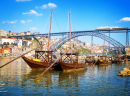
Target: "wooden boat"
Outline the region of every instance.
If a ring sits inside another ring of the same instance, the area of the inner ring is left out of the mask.
[[[89,64],[93,64],[94,62],[90,60],[85,59],[85,62]]]
[[[53,9],[51,12],[51,18],[49,32],[48,36],[49,34],[48,39],[48,45],[47,49],[49,49],[47,51],[35,51],[35,59],[38,59],[42,57],[42,58],[44,62],[40,62],[32,60],[29,59],[24,56],[22,56],[23,60],[33,69],[46,68],[50,66],[52,63],[53,65],[52,58],[52,52],[54,51],[50,51],[49,48],[50,36],[51,27],[52,15]]]
[[[112,62],[109,62],[105,60],[100,60],[98,59],[95,63],[95,65],[107,65],[111,63]]]
[[[93,64],[94,62],[94,56],[87,56],[85,60],[85,62],[89,64]]]
[[[95,61],[95,65],[106,65],[111,64],[111,60],[112,62],[111,58],[105,55],[106,56],[99,56],[97,61]]]
[[[71,52],[70,53],[66,53],[67,54],[63,55],[67,57],[62,57],[59,63],[63,71],[66,70],[70,70],[77,69],[86,68],[87,66],[87,64],[83,63],[79,63],[78,60],[78,54],[80,53],[75,52],[77,53],[72,53],[72,48],[71,47],[72,47],[71,44],[71,22],[70,24],[70,46],[71,46],[70,49]],[[69,23],[70,21],[70,7],[69,9]],[[60,53],[62,56],[64,53]],[[68,60],[70,61],[65,61]],[[73,60],[72,58],[73,56]],[[74,57],[75,57],[75,58],[74,59]]]
[[[71,70],[75,69],[86,68],[87,66],[87,64],[83,63],[85,64],[81,64],[77,63],[79,64],[71,63],[60,62],[60,63],[62,70]]]
[[[31,67],[29,68],[36,69],[44,69],[51,65],[53,63],[44,62],[40,62],[29,59],[27,57],[23,56],[22,55],[23,60]]]
[[[63,71],[66,70],[70,70],[77,69],[86,68],[88,64],[89,63],[79,63],[78,60],[78,53],[66,53],[65,56],[67,57],[62,57],[59,63]],[[73,54],[73,60],[71,57]],[[62,55],[63,55],[63,53],[59,53]],[[70,61],[66,61],[66,59],[68,60]],[[75,57],[75,58],[74,59],[74,57]],[[71,60],[72,60],[72,61],[71,62]]]

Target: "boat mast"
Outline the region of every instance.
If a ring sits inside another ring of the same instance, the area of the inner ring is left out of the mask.
[[[71,57],[71,64],[72,62],[72,52],[71,39],[71,26],[70,13],[70,7],[69,9],[69,19],[70,31],[70,45]]]
[[[53,9],[52,8],[51,15],[50,22],[50,26],[48,36],[48,52],[49,50],[50,37],[51,28],[52,16]]]

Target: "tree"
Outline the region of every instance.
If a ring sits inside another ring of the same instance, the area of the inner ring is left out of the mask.
[[[9,42],[7,42],[6,45],[9,45]]]
[[[13,43],[10,44],[13,45]]]
[[[8,43],[4,42],[3,45],[6,45]]]
[[[14,43],[12,44],[16,46],[16,43]]]
[[[11,31],[9,31],[9,35],[11,35]]]

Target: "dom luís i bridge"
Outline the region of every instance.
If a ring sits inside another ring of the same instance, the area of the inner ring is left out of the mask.
[[[115,28],[111,29],[99,29],[88,31],[75,31],[71,32],[71,39],[76,38],[74,37],[85,36],[91,36],[91,40],[93,45],[93,37],[97,37],[102,39],[106,41],[114,47],[115,49],[120,50],[122,51],[120,52],[124,52],[125,51],[125,47],[129,47],[129,35],[130,29],[128,28]],[[51,46],[50,45],[50,50],[53,50],[55,52],[64,44],[68,41],[70,40],[70,33],[68,32],[59,32],[55,33],[51,33],[50,36],[62,36],[62,38],[54,44]],[[126,37],[122,37],[122,38],[126,38],[126,45],[121,44],[121,43],[113,38],[112,39],[110,35],[112,33],[118,33],[116,34],[121,33],[125,33],[126,35]],[[32,37],[37,40],[40,45],[41,45],[37,38],[36,37],[48,36],[48,33],[45,33],[43,34],[27,35],[10,36],[8,37],[13,37],[18,39],[21,38]],[[108,36],[104,34],[107,33],[109,34]]]

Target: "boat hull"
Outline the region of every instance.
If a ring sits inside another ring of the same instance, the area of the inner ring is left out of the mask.
[[[90,61],[86,59],[85,62],[89,64],[93,64],[93,61]]]
[[[98,65],[107,65],[111,63],[111,62],[98,60],[95,64]]]
[[[44,69],[50,66],[52,63],[44,62],[40,62],[29,59],[24,56],[22,56],[23,60],[33,69]]]
[[[87,66],[87,64],[72,64],[74,63],[70,64],[72,63],[59,62],[61,67],[63,71],[66,70],[70,70],[77,69],[86,68]]]

